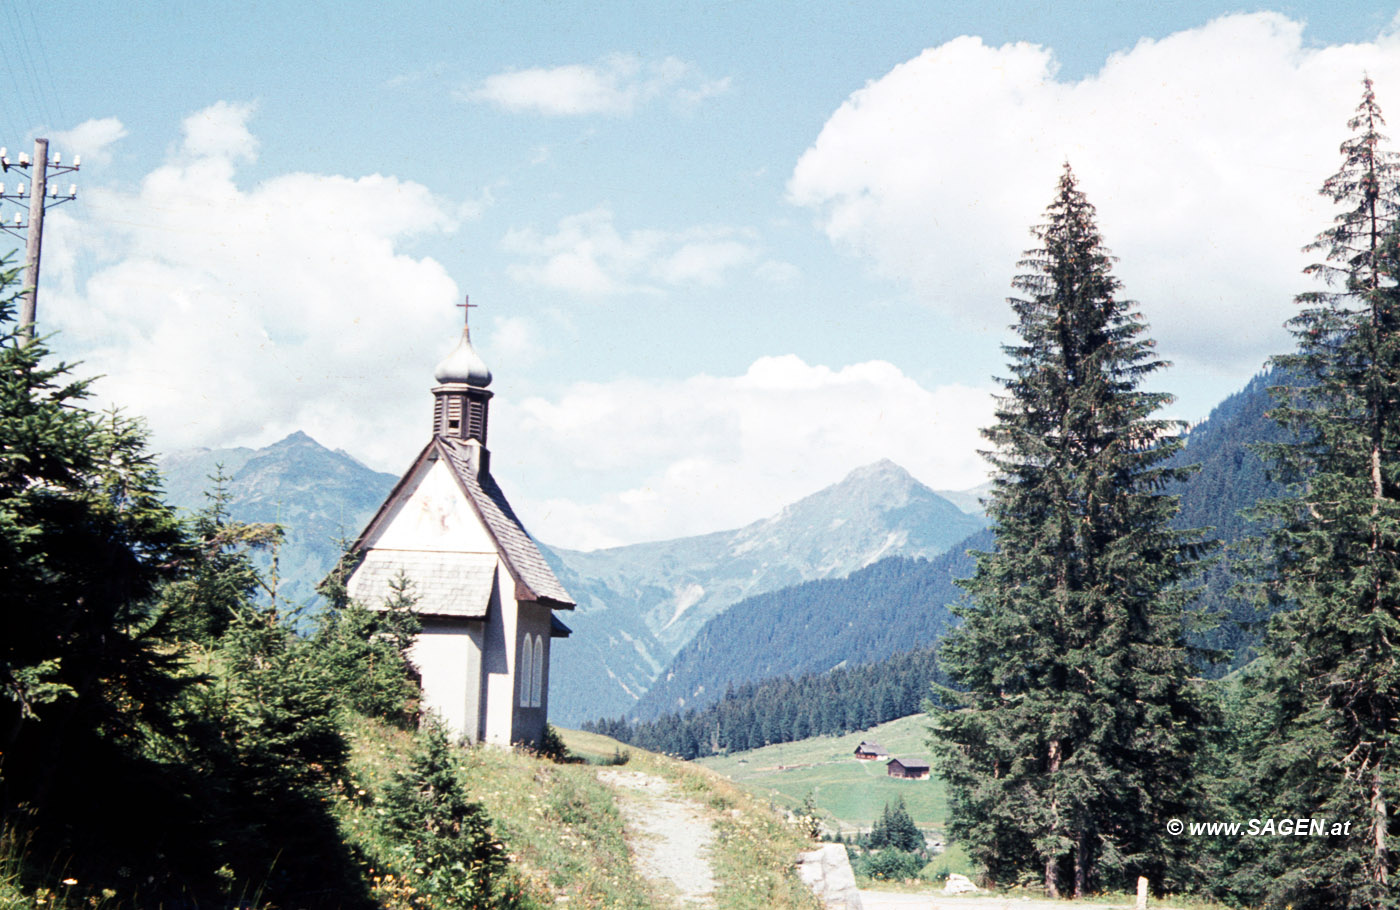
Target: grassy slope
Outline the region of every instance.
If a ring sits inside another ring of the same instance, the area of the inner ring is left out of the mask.
[[[610,791],[597,781],[593,764],[555,764],[526,754],[483,747],[466,752],[466,774],[470,794],[484,805],[529,894],[541,906],[651,910],[665,905],[631,867],[621,821]],[[794,877],[794,853],[807,846],[794,830],[742,790],[712,772],[626,746],[606,737],[560,730],[571,751],[588,760],[602,760],[627,752],[628,767],[668,779],[685,796],[705,806],[715,823],[718,836],[712,862],[719,885],[716,896],[720,910],[811,910],[814,899]],[[372,797],[406,761],[412,745],[407,734],[367,722],[358,726],[354,739],[352,792],[340,801],[346,834],[368,845],[374,839],[372,800],[349,798],[362,788]]]
[[[611,791],[596,779],[596,764],[556,764],[524,753],[481,747],[464,751],[464,779],[472,796],[484,805],[530,906],[632,910],[660,910],[669,904],[633,871],[621,820]],[[717,910],[819,910],[815,897],[795,878],[795,853],[813,846],[763,803],[713,771],[626,746],[606,737],[560,730],[574,755],[600,761],[627,753],[627,768],[664,778],[674,785],[678,796],[697,802],[714,825],[717,836],[710,859],[717,883]],[[388,881],[373,859],[389,848],[378,829],[376,802],[396,770],[407,766],[414,747],[411,734],[360,718],[351,725],[351,766],[329,795],[344,838],[358,851],[381,906],[392,908],[419,906],[404,882]],[[37,891],[20,886],[20,869],[26,861],[25,844],[12,842],[0,827],[0,908],[43,906],[47,910],[145,910],[144,905],[110,902],[65,885],[66,870],[55,863],[38,877],[49,883]],[[256,895],[247,904],[258,906]]]
[[[814,792],[817,805],[835,819],[843,831],[869,828],[888,802],[902,796],[910,813],[922,830],[943,834],[946,817],[946,794],[941,780],[907,781],[889,778],[883,762],[860,762],[852,754],[861,740],[874,739],[894,755],[927,758],[925,716],[911,715],[862,732],[836,737],[826,736],[700,760],[696,763],[719,772],[754,794],[793,808],[810,792]]]

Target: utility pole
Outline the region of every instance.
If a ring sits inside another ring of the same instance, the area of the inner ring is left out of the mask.
[[[0,171],[7,172],[13,168],[32,172],[32,185],[28,194],[28,219],[27,224],[21,213],[15,213],[13,222],[6,224],[0,217],[0,229],[17,237],[27,231],[25,289],[23,293],[19,323],[21,332],[32,340],[35,332],[44,215],[47,208],[76,198],[77,184],[71,185],[67,194],[59,194],[57,185],[49,185],[49,178],[58,174],[76,172],[80,167],[80,157],[75,157],[72,164],[65,166],[57,154],[50,163],[47,138],[37,138],[35,142],[33,162],[22,152],[17,163],[9,161],[6,148],[0,148]],[[4,183],[0,183],[0,201],[10,201],[22,206],[26,199],[26,185],[22,182],[8,192]]]

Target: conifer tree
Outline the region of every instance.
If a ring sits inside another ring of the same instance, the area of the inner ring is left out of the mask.
[[[20,286],[17,269],[4,260],[0,262],[0,757],[0,808],[20,799],[42,809],[56,777],[94,751],[92,743],[136,740],[145,730],[168,728],[170,703],[187,682],[169,645],[169,617],[155,600],[160,586],[177,575],[188,550],[179,518],[161,499],[160,483],[141,423],[119,413],[95,414],[83,407],[88,382],[72,378],[70,365],[50,362],[43,339],[32,339],[14,320]]]
[[[1275,390],[1280,403],[1272,415],[1295,433],[1295,441],[1263,447],[1293,485],[1294,497],[1272,501],[1262,509],[1278,523],[1271,537],[1277,598],[1295,610],[1274,619],[1259,685],[1273,695],[1256,739],[1255,779],[1271,784],[1275,810],[1352,823],[1341,837],[1291,839],[1254,871],[1267,901],[1302,906],[1392,907],[1400,904],[1390,885],[1396,858],[1390,842],[1400,790],[1400,665],[1395,644],[1400,641],[1400,286],[1400,160],[1383,146],[1383,119],[1368,77],[1357,113],[1347,124],[1355,134],[1342,144],[1343,167],[1320,190],[1343,209],[1308,249],[1323,251],[1326,260],[1306,270],[1327,280],[1328,289],[1299,294],[1300,313],[1289,323],[1298,343],[1295,353],[1275,359],[1298,383]]]
[[[461,764],[439,725],[431,724],[423,733],[409,768],[395,774],[383,797],[383,827],[395,844],[391,857],[401,877],[415,882],[433,906],[479,910],[514,907],[520,903],[519,886],[509,874],[508,858],[503,846],[490,829],[490,819],[481,804],[470,799],[463,785]]]
[[[407,730],[418,717],[419,679],[407,655],[421,627],[412,582],[402,570],[389,582],[390,594],[376,611],[349,598],[344,581],[348,573],[344,559],[319,588],[330,603],[317,619],[313,645],[330,685],[344,705],[363,715],[384,719]]]
[[[1178,423],[1151,417],[1171,397],[1139,388],[1143,378],[1163,367],[1132,303],[1122,300],[1090,206],[1066,165],[1044,224],[1032,230],[1040,245],[1027,253],[1013,286],[1025,296],[1011,299],[1019,342],[1005,347],[1011,363],[993,426],[985,431],[996,473],[988,511],[998,535],[995,550],[979,554],[962,625],[947,639],[942,665],[964,691],[939,690],[945,708],[934,708],[933,748],[950,793],[950,831],[997,882],[1040,880],[1050,895],[1122,886],[1140,874],[1163,884],[1183,844],[1170,842],[1163,826],[1194,798],[1190,761],[1204,718],[1183,636],[1183,614],[1191,595],[1182,585],[1200,555],[1199,535],[1171,529],[1177,499],[1162,492],[1163,485],[1190,472],[1164,463],[1181,445]]]

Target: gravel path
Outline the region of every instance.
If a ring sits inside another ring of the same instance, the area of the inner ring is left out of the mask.
[[[699,804],[674,796],[672,785],[661,778],[638,771],[603,769],[598,772],[599,780],[614,789],[638,873],[676,898],[675,906],[689,910],[714,907],[713,894],[715,884],[708,857],[709,848],[714,839],[713,827]]]

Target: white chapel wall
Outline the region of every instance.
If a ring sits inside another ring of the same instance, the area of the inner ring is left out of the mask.
[[[429,463],[406,485],[375,536],[366,542],[366,548],[448,552],[496,552],[494,543],[448,467],[440,459]]]
[[[483,623],[444,622],[426,619],[408,656],[422,676],[422,705],[425,713],[433,713],[439,717],[454,738],[461,736],[475,742],[479,736],[480,684],[482,664]]]

